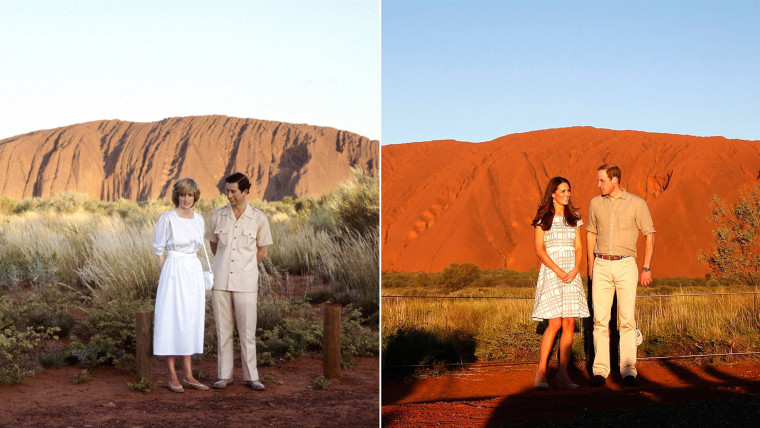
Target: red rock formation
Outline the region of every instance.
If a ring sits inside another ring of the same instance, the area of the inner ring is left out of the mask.
[[[332,189],[349,175],[351,167],[360,167],[373,177],[377,172],[379,142],[353,133],[332,128],[220,116],[171,118],[151,123],[124,122],[116,120],[91,122],[16,136],[0,141],[0,194],[13,199],[36,196],[45,196],[67,191],[105,200],[124,198],[138,201],[167,197],[176,178],[190,176],[199,183],[204,198],[218,195],[225,176],[236,171],[246,173],[252,181],[251,196],[274,201],[283,197],[318,196]]]
[[[539,266],[533,247],[533,231],[530,224],[547,181],[556,174],[568,178],[572,185],[572,199],[586,222],[589,200],[600,193],[596,185],[596,168],[606,162],[619,164],[623,173],[623,188],[646,199],[657,230],[653,271],[656,276],[702,276],[709,270],[697,262],[698,249],[711,249],[713,224],[707,221],[710,200],[714,194],[734,203],[740,191],[755,184],[760,178],[760,141],[729,140],[721,137],[701,137],[576,127],[515,134],[478,144],[453,141],[436,141],[382,146],[382,270],[438,272],[451,263],[473,262],[485,269],[500,268],[528,270]],[[643,239],[639,239],[639,263],[643,254]]]

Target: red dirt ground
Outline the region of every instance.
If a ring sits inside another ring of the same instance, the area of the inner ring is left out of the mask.
[[[500,366],[480,367],[438,377],[382,383],[382,425],[390,427],[458,426],[569,425],[595,426],[606,425],[640,426],[645,425],[664,426],[674,417],[680,425],[706,426],[710,417],[717,420],[717,426],[739,421],[757,421],[760,416],[760,364],[747,361],[717,365],[690,365],[666,361],[662,362],[642,361],[638,365],[640,388],[623,387],[619,375],[609,376],[606,387],[590,388],[586,372],[576,371],[570,375],[582,388],[573,391],[555,389],[552,375],[551,390],[536,390],[533,386],[535,366]],[[706,408],[711,412],[709,417],[702,415]],[[619,423],[610,423],[617,418]]]
[[[182,394],[171,393],[166,386],[167,370],[162,360],[153,367],[154,379],[161,384],[148,394],[130,390],[126,383],[135,381],[126,371],[110,367],[97,367],[90,382],[78,385],[72,384],[72,378],[83,367],[68,367],[41,371],[24,384],[12,385],[0,384],[0,426],[48,426],[63,427],[70,426],[91,427],[114,426],[142,427],[175,426],[356,426],[377,427],[379,423],[378,405],[379,397],[379,366],[377,358],[356,358],[353,368],[346,370],[325,390],[308,389],[316,377],[322,375],[322,361],[320,357],[308,355],[273,367],[260,367],[259,372],[262,379],[273,375],[274,381],[266,383],[266,390],[262,392],[253,391],[243,383],[240,365],[236,362],[235,383],[222,390],[197,391],[188,389]],[[204,361],[193,365],[215,380],[216,374],[216,361]]]

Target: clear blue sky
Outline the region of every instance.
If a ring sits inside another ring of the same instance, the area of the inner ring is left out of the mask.
[[[383,1],[382,5],[382,132],[384,144],[441,139],[453,139],[478,142],[513,133],[578,125],[705,136],[760,140],[760,2],[636,1],[503,1]]]
[[[304,1],[0,1],[0,139],[32,131],[102,119],[118,119],[132,121],[155,121],[175,116],[216,114],[328,126],[351,131],[377,140],[380,136],[380,0]]]

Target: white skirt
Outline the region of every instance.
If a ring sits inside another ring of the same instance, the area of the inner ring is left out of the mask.
[[[205,295],[204,280],[200,261],[195,254],[187,254],[169,251],[161,271],[155,304],[153,354],[164,356],[182,356],[203,353],[204,326],[205,316]]]

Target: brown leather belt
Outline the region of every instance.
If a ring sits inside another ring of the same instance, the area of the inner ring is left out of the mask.
[[[600,258],[605,260],[616,261],[629,257],[629,256],[606,255],[597,254],[595,254],[595,257]]]

